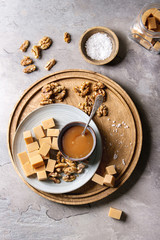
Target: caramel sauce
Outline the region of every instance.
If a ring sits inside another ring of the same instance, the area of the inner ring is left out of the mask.
[[[75,158],[82,158],[89,154],[92,149],[93,145],[93,139],[92,135],[89,130],[86,130],[85,135],[82,135],[82,134],[84,127],[80,126],[74,126],[70,128],[64,133],[64,135],[62,139],[62,147],[64,152],[68,157]]]

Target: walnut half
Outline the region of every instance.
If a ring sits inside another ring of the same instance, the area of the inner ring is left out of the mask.
[[[25,57],[21,60],[21,65],[24,66],[26,66],[32,64],[33,62],[31,58],[27,56],[23,56]]]
[[[52,40],[48,37],[45,36],[41,39],[40,40],[38,43],[38,46],[43,50],[45,50],[49,48],[52,43]]]
[[[23,44],[20,46],[20,50],[23,52],[26,52],[30,44],[31,43],[27,40],[25,40]]]
[[[30,73],[36,70],[36,66],[34,65],[29,65],[28,67],[24,68],[23,72],[26,73]]]
[[[36,59],[40,57],[40,48],[38,46],[34,45],[31,50],[31,51],[34,55],[34,56]]]
[[[71,182],[75,180],[76,178],[76,176],[74,175],[67,175],[62,178],[62,179],[67,182]]]
[[[44,68],[49,71],[55,64],[56,63],[55,59],[50,59],[52,60],[48,61]]]

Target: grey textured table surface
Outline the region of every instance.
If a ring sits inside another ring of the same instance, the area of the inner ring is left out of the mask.
[[[160,215],[160,168],[159,157],[160,149],[159,145],[160,133],[159,103],[160,91],[159,85],[160,73],[160,56],[155,56],[128,39],[129,28],[133,20],[145,3],[145,0],[129,1],[120,0],[116,1],[81,0],[73,1],[43,0],[39,1],[25,0],[0,0],[0,27],[1,31],[0,46],[0,118],[1,122],[0,127],[0,239],[13,240],[31,239],[78,240],[99,239],[122,240],[155,240],[160,239],[159,225]],[[53,57],[58,61],[51,72],[67,69],[83,69],[92,70],[110,77],[124,88],[134,101],[140,114],[143,126],[144,135],[143,150],[137,166],[131,177],[119,191],[107,198],[95,203],[82,206],[67,206],[48,201],[36,194],[25,185],[18,176],[11,163],[8,153],[6,139],[9,116],[16,102],[27,87],[48,73],[43,67],[47,60]],[[115,31],[119,38],[120,44],[120,49],[116,63],[104,66],[96,66],[86,63],[81,56],[78,47],[78,43],[81,35],[87,28],[100,25],[108,27]],[[54,42],[53,47],[45,52],[41,60],[37,61],[38,71],[26,76],[22,71],[23,67],[19,64],[23,54],[17,49],[25,39],[29,39],[33,45],[44,35],[50,36]],[[117,221],[107,217],[110,206],[122,209],[127,215],[125,221]],[[63,40],[63,35],[67,30],[72,36],[72,42],[67,45]]]

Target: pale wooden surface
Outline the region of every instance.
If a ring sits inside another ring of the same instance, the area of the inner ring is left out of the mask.
[[[27,115],[40,106],[41,94],[40,89],[46,84],[55,81],[57,81],[67,89],[67,96],[64,103],[76,106],[77,107],[79,102],[83,102],[85,100],[78,96],[73,90],[74,86],[79,86],[84,81],[89,81],[93,84],[99,80],[106,84],[107,90],[106,88],[107,97],[105,102],[108,107],[109,111],[108,117],[94,117],[94,120],[100,131],[103,144],[103,151],[101,163],[98,169],[97,173],[103,176],[105,175],[105,167],[109,165],[115,165],[118,173],[116,179],[117,183],[115,188],[107,188],[94,183],[90,181],[79,189],[71,193],[60,195],[49,194],[41,192],[31,186],[21,177],[26,184],[39,194],[53,201],[66,204],[73,204],[73,205],[90,203],[101,199],[109,195],[116,190],[125,182],[132,172],[138,160],[139,154],[141,150],[142,138],[141,125],[138,113],[133,105],[133,103],[126,93],[115,83],[105,76],[93,72],[78,70],[65,70],[45,77],[34,84],[28,89],[26,91],[22,97],[18,102],[11,117],[8,133],[9,139],[9,150],[12,157],[12,150],[11,148],[16,128],[19,124]],[[124,166],[122,159],[126,162]],[[120,123],[120,127],[115,127]],[[113,158],[115,154],[118,158]],[[131,102],[127,102],[128,98]],[[139,143],[137,146],[137,140]],[[14,158],[13,163],[14,165]]]

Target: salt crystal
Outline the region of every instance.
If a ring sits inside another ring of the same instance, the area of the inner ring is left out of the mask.
[[[124,159],[122,159],[122,164],[125,165],[126,165]]]
[[[118,158],[118,155],[115,153],[113,157],[114,160]]]
[[[86,50],[87,55],[93,59],[98,60],[103,60],[107,58],[111,55],[112,51],[112,43],[110,37],[108,37],[108,35],[104,33],[95,33],[87,40],[85,44]]]
[[[116,126],[114,125],[116,124],[112,124],[112,127]]]
[[[120,122],[119,124],[117,124],[116,128],[117,126],[117,128],[121,127],[121,126]]]

